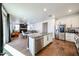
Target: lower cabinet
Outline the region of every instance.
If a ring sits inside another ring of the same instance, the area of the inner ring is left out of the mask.
[[[66,40],[72,42],[74,42],[78,50],[79,48],[79,36],[73,33],[66,33]]]
[[[77,49],[79,49],[79,36],[75,34],[75,38],[74,36],[75,42]]]
[[[46,34],[45,36],[42,37],[44,37],[43,40],[44,44],[43,42],[43,46],[44,48],[47,44],[47,39],[48,41],[47,36]]]
[[[65,40],[65,33],[59,33],[59,39],[64,40]]]
[[[48,34],[48,44],[53,41],[53,37],[51,33],[49,36]]]
[[[74,36],[76,35],[73,33],[66,33],[66,40],[71,42],[75,42]]]
[[[38,52],[44,47],[47,46],[51,41],[52,43],[52,36],[53,38],[52,34],[48,34],[40,37],[35,38],[31,37],[29,37],[29,50],[30,52],[33,56]]]
[[[43,47],[47,46],[49,43],[53,41],[53,40],[52,36],[53,38],[52,34],[47,34],[49,35],[45,35],[43,40],[44,42]]]

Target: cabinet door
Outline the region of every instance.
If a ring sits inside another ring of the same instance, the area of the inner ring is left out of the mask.
[[[48,38],[47,40],[47,35],[45,35],[44,38],[44,46],[42,47],[45,47],[46,46],[48,42],[47,43]]]
[[[69,41],[71,40],[71,34],[70,33],[66,33],[66,40]]]
[[[52,43],[52,36],[53,38],[52,34],[49,34],[47,37],[47,39],[48,45],[51,41]]]
[[[50,35],[45,35],[44,38],[44,47],[50,43],[51,41],[52,43],[52,34],[48,34]]]
[[[59,33],[59,38],[60,40],[64,40],[65,38],[64,34],[65,35],[64,33]]]
[[[75,42],[74,35],[73,33],[66,33],[66,40],[71,42]]]
[[[76,35],[72,34],[71,35],[71,42],[75,42],[74,36]]]

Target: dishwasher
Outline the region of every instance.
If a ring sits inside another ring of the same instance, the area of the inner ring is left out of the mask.
[[[41,37],[36,37],[35,40],[35,53],[39,52],[43,47],[43,36],[39,36]]]

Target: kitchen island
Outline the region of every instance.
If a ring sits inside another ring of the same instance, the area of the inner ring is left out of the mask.
[[[29,43],[27,44],[29,44],[28,49],[29,47],[29,50],[33,56],[42,49],[50,43],[52,42],[52,36],[53,38],[52,33],[45,34],[39,33],[31,33],[33,34],[28,34]]]

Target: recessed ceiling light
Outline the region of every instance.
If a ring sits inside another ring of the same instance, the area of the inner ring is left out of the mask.
[[[68,11],[69,13],[73,11],[71,10],[70,8]]]
[[[48,10],[45,8],[42,10],[45,12]]]

